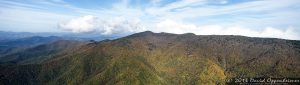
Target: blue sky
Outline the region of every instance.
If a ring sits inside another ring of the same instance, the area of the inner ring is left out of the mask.
[[[282,1],[276,0],[0,0],[0,31],[32,32],[63,32],[86,33],[96,32],[100,35],[112,35],[129,34],[149,30],[155,32],[167,32],[180,34],[189,32],[201,35],[240,35],[254,37],[267,37],[289,39],[300,40],[300,0],[286,0]]]

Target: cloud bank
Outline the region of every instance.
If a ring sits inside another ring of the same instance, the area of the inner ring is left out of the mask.
[[[119,34],[126,34],[130,33],[139,32],[145,30],[143,26],[138,19],[133,19],[129,20],[124,17],[117,17],[105,20],[103,19],[101,19],[95,16],[89,15],[85,16],[84,16],[69,20],[70,21],[63,22],[58,25],[58,27],[64,30],[69,31],[76,33],[82,33],[97,32],[104,35]]]
[[[83,32],[91,32],[97,30],[95,29],[99,27],[99,23],[101,22],[98,22],[97,17],[92,16],[88,15],[89,16],[78,17],[80,18],[71,19],[70,21],[59,24],[59,27],[63,29],[64,30],[71,31],[76,33]]]
[[[143,24],[137,19],[127,19],[124,17],[117,17],[110,19],[106,20],[100,19],[94,16],[88,15],[89,16],[84,16],[69,20],[69,21],[59,24],[59,27],[64,30],[71,31],[76,33],[97,32],[101,34],[105,35],[124,34],[133,33],[149,30],[149,31],[158,32],[164,32],[180,34],[187,33],[194,33],[198,35],[239,35],[253,37],[279,38],[286,39],[291,39],[298,40],[300,39],[299,34],[295,29],[291,27],[289,28],[285,28],[284,30],[277,28],[270,27],[262,28],[260,29],[262,30],[253,30],[253,29],[240,26],[230,26],[228,27],[216,24],[214,25],[202,25],[200,26],[192,24],[189,24],[181,22],[177,22],[174,20],[167,19],[153,24]]]
[[[253,29],[240,26],[230,26],[228,27],[220,25],[209,25],[197,26],[193,24],[186,24],[178,22],[171,20],[165,20],[156,24],[156,28],[152,29],[148,29],[151,30],[153,30],[155,32],[167,32],[180,34],[185,33],[194,33],[198,35],[239,35],[251,37],[256,37],[275,38],[290,39],[294,40],[298,40],[300,39],[300,35],[299,34],[295,29],[291,27],[283,29],[275,28],[271,27],[261,28],[261,30],[253,30]]]

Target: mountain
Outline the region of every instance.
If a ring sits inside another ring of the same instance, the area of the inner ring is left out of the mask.
[[[60,37],[64,39],[71,40],[79,40],[83,41],[92,40],[98,40],[96,41],[107,39],[114,39],[118,38],[123,35],[114,35],[116,36],[108,35],[102,35],[96,32],[86,33],[77,33],[61,32],[36,32],[38,33],[30,32],[12,32],[4,31],[0,31],[0,41],[16,40],[17,39],[27,38],[39,36],[40,37],[49,37],[53,36]]]
[[[31,46],[43,44],[48,42],[52,42],[57,40],[62,39],[62,38],[54,36],[44,37],[37,36],[33,36],[33,37],[22,38],[14,40],[6,40],[0,41],[0,44],[3,46],[11,47],[15,47],[26,46],[31,45]]]
[[[36,36],[32,36],[34,37],[29,37],[17,39],[0,40],[0,57],[12,53],[25,50],[25,49],[39,45],[53,42],[58,40],[62,40],[64,38],[54,36],[44,37]]]
[[[0,41],[5,40],[13,40],[18,39],[31,37],[38,36],[42,37],[57,36],[62,36],[68,34],[66,33],[58,33],[44,32],[37,33],[29,32],[14,32],[4,31],[0,31]]]
[[[35,63],[42,62],[42,61],[52,57],[53,56],[59,54],[57,53],[62,53],[62,51],[75,49],[76,48],[86,43],[82,41],[68,40],[57,40],[57,41],[50,43],[48,43],[40,45],[30,48],[26,49],[23,51],[18,51],[14,53],[0,57],[0,65],[1,63],[12,64],[31,64]]]
[[[43,44],[46,44],[54,42],[58,40],[69,40],[84,41],[95,40],[101,40],[113,38],[114,37],[109,37],[103,36],[93,37],[93,35],[95,36],[96,34],[85,34],[87,35],[79,34],[74,35],[76,34],[56,33],[39,33],[21,32],[4,32],[0,31],[0,35],[4,35],[2,36],[0,36],[0,57],[1,57],[25,50],[32,47]],[[58,34],[55,36],[49,36],[53,34]],[[98,38],[96,39],[94,40],[94,38]]]
[[[148,85],[187,85],[200,84],[198,85],[226,84],[225,80],[238,77],[264,77],[287,78],[300,78],[300,41],[269,38],[253,38],[241,36],[209,35],[196,35],[191,33],[183,34],[155,33],[148,31],[146,31],[121,38],[96,42],[91,42],[81,46],[73,50],[67,50],[60,54],[52,57],[39,63],[30,64],[4,65],[0,65],[0,83],[7,85],[21,85],[25,84],[38,85],[42,84],[59,85],[69,84],[74,85],[139,85],[143,84]]]

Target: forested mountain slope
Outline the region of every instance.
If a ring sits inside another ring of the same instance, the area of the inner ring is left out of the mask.
[[[225,84],[225,79],[228,79],[236,77],[257,77],[300,78],[300,41],[266,38],[253,38],[241,36],[206,35],[195,35],[190,33],[184,34],[154,33],[148,31],[113,40],[108,40],[90,43],[82,46],[75,50],[70,50],[66,51],[60,55],[57,55],[39,64],[15,65],[2,65],[0,68],[0,84],[39,84],[62,85],[68,84],[73,85],[104,85],[139,85],[143,84],[148,85],[178,85],[209,84]]]

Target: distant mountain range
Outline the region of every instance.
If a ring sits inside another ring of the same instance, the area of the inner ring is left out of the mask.
[[[9,55],[8,54],[20,51],[22,51],[28,48],[34,47],[38,45],[47,44],[45,43],[50,43],[54,42],[58,40],[62,40],[64,38],[54,36],[44,37],[36,36],[32,36],[34,37],[28,37],[24,38],[14,39],[0,40],[0,58],[5,55]]]
[[[190,33],[183,34],[155,33],[147,31],[134,34],[121,38],[111,40],[91,41],[62,40],[39,45],[1,57],[0,74],[0,84],[9,85],[43,85],[47,84],[54,85],[64,85],[68,84],[73,85],[196,85],[219,85],[226,84],[225,80],[240,77],[253,77],[298,78],[300,77],[300,41],[294,40],[287,40],[271,38],[253,38],[241,36],[209,35],[197,35]]]
[[[48,33],[46,32],[42,33],[38,33],[24,32],[12,32],[0,31],[0,41],[12,40],[24,38],[34,37],[35,36],[44,37],[55,36],[53,35],[57,36],[61,36],[67,34],[65,33]]]
[[[56,40],[58,41],[48,43],[35,46],[31,47],[28,48],[21,51],[16,51],[12,53],[9,53],[1,57],[0,58],[0,64],[28,64],[42,62],[47,59],[59,54],[66,50],[71,50],[86,43],[86,42],[81,41],[69,40]]]
[[[12,40],[31,37],[37,36],[42,37],[49,37],[51,36],[62,37],[60,38],[75,40],[75,39],[80,40],[95,40],[99,41],[97,40],[112,39],[118,38],[122,36],[124,35],[117,35],[113,36],[109,35],[102,35],[98,33],[73,33],[59,32],[61,33],[57,32],[58,33],[54,32],[42,32],[38,33],[28,32],[12,32],[0,31],[0,41]]]
[[[90,41],[98,41],[108,39],[113,39],[118,37],[116,36],[110,36],[102,35],[95,33],[80,34],[70,33],[56,33],[46,32],[40,33],[22,32],[10,32],[0,31],[0,58],[4,56],[10,55],[15,53],[22,52],[27,49],[32,48],[36,46],[44,44],[48,44],[59,40],[69,40],[73,41],[73,40],[77,41],[81,41],[85,42]],[[1,59],[0,61],[2,61]]]

